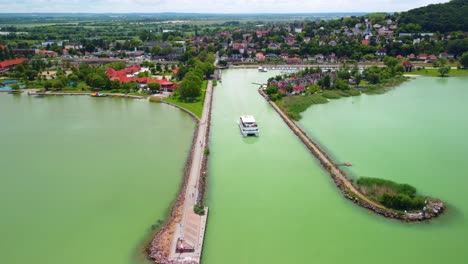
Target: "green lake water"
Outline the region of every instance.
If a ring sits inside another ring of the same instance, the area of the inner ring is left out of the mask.
[[[430,194],[447,202],[449,209],[445,215],[428,223],[407,224],[381,217],[356,206],[344,198],[315,159],[258,93],[256,83],[263,83],[278,72],[259,73],[255,70],[233,70],[223,72],[223,81],[215,88],[212,117],[212,135],[210,145],[208,204],[210,212],[203,256],[204,264],[257,263],[463,263],[468,259],[466,240],[468,236],[468,191],[468,163],[464,160],[468,155],[468,142],[465,137],[468,133],[468,103],[467,79],[448,78],[444,79],[422,78],[408,82],[384,95],[354,97],[337,100],[325,105],[314,106],[305,112],[300,124],[310,134],[329,150],[331,155],[340,161],[351,161],[354,165],[350,171],[353,175],[386,178],[415,185],[421,193]],[[243,114],[253,114],[256,118],[261,129],[259,138],[242,138],[237,125],[238,117]]]
[[[195,124],[189,116],[176,108],[162,104],[151,104],[144,100],[138,100],[80,97],[82,96],[37,98],[25,95],[19,97],[0,93],[0,263],[74,264],[109,263],[115,264],[146,263],[145,256],[142,252],[152,232],[151,226],[159,220],[165,219],[168,209],[175,198],[183,176],[183,169],[188,153]]]

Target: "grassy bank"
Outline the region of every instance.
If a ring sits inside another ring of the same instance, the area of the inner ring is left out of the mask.
[[[329,90],[318,93],[311,95],[310,94],[302,96],[301,95],[293,96],[287,96],[275,102],[288,116],[297,121],[301,119],[301,113],[311,106],[315,104],[323,104],[327,103],[331,99],[338,99],[344,97],[354,96],[358,96],[362,93],[357,89],[353,88],[345,91],[339,90]]]
[[[360,87],[361,91],[366,94],[372,95],[373,94],[382,94],[392,89],[406,81],[410,79],[409,78],[404,76],[396,76],[394,77],[386,80],[382,83],[376,84],[372,84],[364,82]]]
[[[275,102],[288,116],[297,121],[301,119],[301,113],[314,104],[322,104],[326,103],[331,99],[338,99],[343,97],[358,96],[363,93],[371,95],[374,94],[382,94],[388,91],[406,81],[409,80],[409,77],[401,76],[396,76],[392,78],[384,80],[384,82],[377,84],[371,84],[363,81],[359,88],[351,88],[347,90],[326,90],[313,94],[289,96],[282,97],[281,99],[275,100]]]
[[[320,94],[313,94],[315,95],[299,96],[290,96],[284,97],[280,100],[274,101],[288,116],[297,121],[301,118],[300,113],[304,111],[312,105],[317,104],[323,104],[328,102],[328,100]]]
[[[181,100],[180,99],[176,94],[173,94],[173,96],[163,99],[164,101],[181,107],[191,112],[197,116],[197,117],[201,118],[202,114],[205,95],[208,81],[204,80],[202,84],[202,90],[201,88],[202,93],[200,97],[199,97],[193,102],[185,102]]]
[[[440,75],[438,69],[420,69],[422,70],[414,71],[406,74],[411,75],[425,76],[432,77],[439,77]],[[449,77],[464,76],[468,76],[468,69],[451,69],[449,73],[446,75]]]
[[[388,208],[399,210],[421,210],[425,205],[426,197],[420,196],[416,194],[416,188],[407,184],[401,184],[391,181],[382,179],[361,177],[357,182],[358,187],[363,194],[375,201],[380,203]]]

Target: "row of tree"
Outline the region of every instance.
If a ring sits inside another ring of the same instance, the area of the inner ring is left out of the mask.
[[[203,51],[198,54],[197,58],[190,58],[185,65],[180,65],[178,70],[177,77],[182,80],[180,84],[177,89],[177,93],[182,101],[195,101],[201,94],[203,80],[209,78],[214,72],[216,68],[214,65],[215,58],[214,54]]]

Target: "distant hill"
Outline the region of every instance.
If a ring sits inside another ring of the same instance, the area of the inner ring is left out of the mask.
[[[410,24],[415,24],[417,28],[424,32],[439,32],[443,33],[455,31],[468,31],[468,0],[454,0],[443,4],[435,4],[410,10],[410,11],[401,13],[400,22],[400,27],[403,32],[414,30],[415,26]],[[420,25],[420,28],[417,26]]]

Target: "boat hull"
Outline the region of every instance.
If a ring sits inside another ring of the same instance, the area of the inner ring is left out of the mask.
[[[248,130],[244,128],[240,123],[239,126],[241,133],[244,137],[253,136],[257,137],[259,136],[259,132],[258,128],[254,130],[252,129],[253,130]]]

